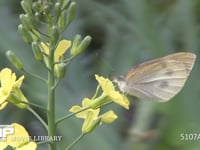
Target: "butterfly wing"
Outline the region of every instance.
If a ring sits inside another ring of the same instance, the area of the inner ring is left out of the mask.
[[[181,90],[185,83],[189,75],[194,63],[195,59],[195,55],[191,53],[186,53],[182,52],[180,53],[176,53],[165,57],[152,60],[141,64],[132,69],[126,76],[125,79],[126,89],[124,89],[128,94],[136,96],[143,99],[154,100],[163,102],[166,101],[170,100],[172,98]]]

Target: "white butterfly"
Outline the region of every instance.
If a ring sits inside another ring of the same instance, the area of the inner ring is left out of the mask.
[[[132,69],[123,77],[119,78],[115,78],[114,80],[118,85],[121,91],[130,95],[132,95],[142,99],[152,100],[155,101],[164,102],[169,100],[173,98],[183,87],[193,67],[195,61],[196,55],[192,53],[186,52],[178,52],[180,53],[176,53],[160,58],[149,61],[143,63],[138,65]]]

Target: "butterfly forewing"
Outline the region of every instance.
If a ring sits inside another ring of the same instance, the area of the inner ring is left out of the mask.
[[[165,101],[169,100],[173,97],[181,90],[184,85],[193,66],[195,59],[195,55],[191,53],[187,53],[181,52],[182,53],[177,53],[161,58],[155,59],[151,61],[148,61],[139,65],[134,68],[129,72],[128,73],[125,78],[126,89],[124,89],[128,94],[136,96],[140,98],[145,99],[160,101]]]

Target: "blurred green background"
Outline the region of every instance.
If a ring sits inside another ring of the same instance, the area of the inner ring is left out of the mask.
[[[80,104],[83,97],[91,97],[95,90],[97,84],[94,78],[94,74],[98,74],[107,77],[122,75],[126,73],[132,66],[150,59],[164,56],[179,51],[189,51],[195,53],[197,57],[196,63],[186,84],[182,91],[171,101],[164,103],[159,103],[143,101],[130,97],[131,103],[131,109],[127,111],[115,105],[108,106],[107,109],[113,108],[117,113],[120,118],[111,125],[103,125],[99,127],[92,133],[84,137],[73,149],[76,150],[159,150],[197,150],[200,146],[200,139],[193,139],[191,134],[195,133],[200,135],[200,77],[199,63],[200,33],[200,0],[104,0],[77,0],[77,12],[75,21],[69,27],[65,33],[63,38],[72,39],[76,34],[87,35],[91,35],[93,39],[91,44],[85,53],[75,58],[67,70],[67,77],[60,83],[56,92],[57,96],[56,105],[56,116],[58,117],[68,113],[68,109],[73,105]],[[17,30],[18,23],[20,23],[18,17],[22,10],[20,6],[20,0],[0,0],[0,68],[7,67],[12,67],[19,77],[22,73],[16,70],[10,65],[5,56],[5,51],[12,50],[20,57],[27,69],[44,77],[47,75],[45,70],[39,63],[34,60],[30,45],[24,44]],[[34,116],[25,110],[20,110],[10,104],[6,109],[0,112],[0,124],[9,124],[13,122],[17,122],[23,124],[32,135],[45,135],[44,129]],[[45,106],[47,101],[46,92],[46,85],[27,75],[23,85],[23,90],[30,102],[31,101]],[[61,144],[61,149],[66,145],[71,143],[80,133],[82,121],[76,118],[71,118],[59,125],[58,134],[64,135]],[[45,120],[46,118],[44,112],[36,109]],[[39,146],[39,150],[47,149],[46,145]],[[190,140],[185,139],[181,140],[182,135],[185,138],[190,135]]]

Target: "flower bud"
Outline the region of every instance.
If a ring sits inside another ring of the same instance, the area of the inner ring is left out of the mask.
[[[23,69],[23,65],[19,58],[14,54],[15,53],[10,50],[6,52],[6,55],[9,60],[16,68],[20,70]]]
[[[19,88],[14,88],[12,94],[9,96],[8,101],[12,103],[21,109],[25,109],[27,106],[28,105],[22,102],[26,102],[27,104],[28,101],[22,92]]]
[[[36,12],[41,12],[42,5],[42,1],[35,1],[34,3],[33,1],[32,8],[35,13]]]
[[[32,13],[32,9],[31,8],[32,4],[32,0],[27,1],[29,0],[22,0],[21,3],[21,5],[23,9],[27,14],[31,15]]]
[[[70,4],[71,1],[69,0],[59,0],[62,5],[61,9],[64,10],[68,8]]]
[[[51,39],[50,44],[50,48],[53,44],[53,47],[57,42],[59,38],[59,32],[57,27],[56,26],[52,26],[50,30],[50,35]]]
[[[48,16],[50,13],[52,9],[52,3],[49,1],[43,1],[42,5],[41,10],[45,16]]]
[[[91,37],[90,36],[86,36],[81,42],[78,47],[77,50],[78,55],[79,54],[85,50],[87,48],[91,41]]]
[[[61,64],[56,64],[55,67],[54,71],[57,78],[60,79],[64,78],[66,73],[66,68],[67,64],[65,63],[59,63]]]
[[[74,39],[73,42],[72,47],[70,53],[71,56],[76,56],[78,54],[77,49],[78,46],[80,42],[81,38],[82,37],[78,34],[77,34]]]
[[[101,124],[101,119],[99,118],[95,119],[97,120],[92,120],[92,114],[90,113],[88,113],[88,115],[82,127],[82,132],[86,134],[91,133],[98,125],[99,127],[100,122]]]
[[[37,30],[33,29],[29,32],[32,38],[32,40],[37,42],[41,41],[41,35],[40,34]]]
[[[63,11],[62,11],[61,15],[59,17],[58,22],[58,26],[60,30],[64,30],[67,24],[67,15],[66,17],[67,14],[65,10]]]
[[[69,25],[73,20],[75,15],[76,6],[76,3],[75,2],[71,2],[70,7],[69,5],[69,10],[67,18],[68,22]]]
[[[40,43],[34,42],[32,42],[32,48],[34,56],[36,60],[40,61],[44,58],[43,57],[39,44]]]
[[[24,41],[24,42],[29,43],[31,43],[32,40],[30,35],[28,31],[24,28],[22,24],[21,23],[18,27],[18,30],[22,37]]]
[[[110,102],[109,97],[107,95],[103,94],[100,95],[100,96],[96,98],[92,101],[91,101],[89,106],[91,107],[89,108],[96,109],[100,107],[104,104],[108,102]]]
[[[54,7],[55,15],[55,16],[59,16],[61,12],[61,4],[62,3],[56,2]]]
[[[78,49],[81,49],[79,51],[81,52],[87,48],[90,43],[92,39],[91,36],[87,35],[81,42],[78,47]]]
[[[29,30],[32,29],[36,28],[35,27],[35,23],[33,19],[30,15],[26,14],[21,14],[20,17],[19,17],[24,27]]]

